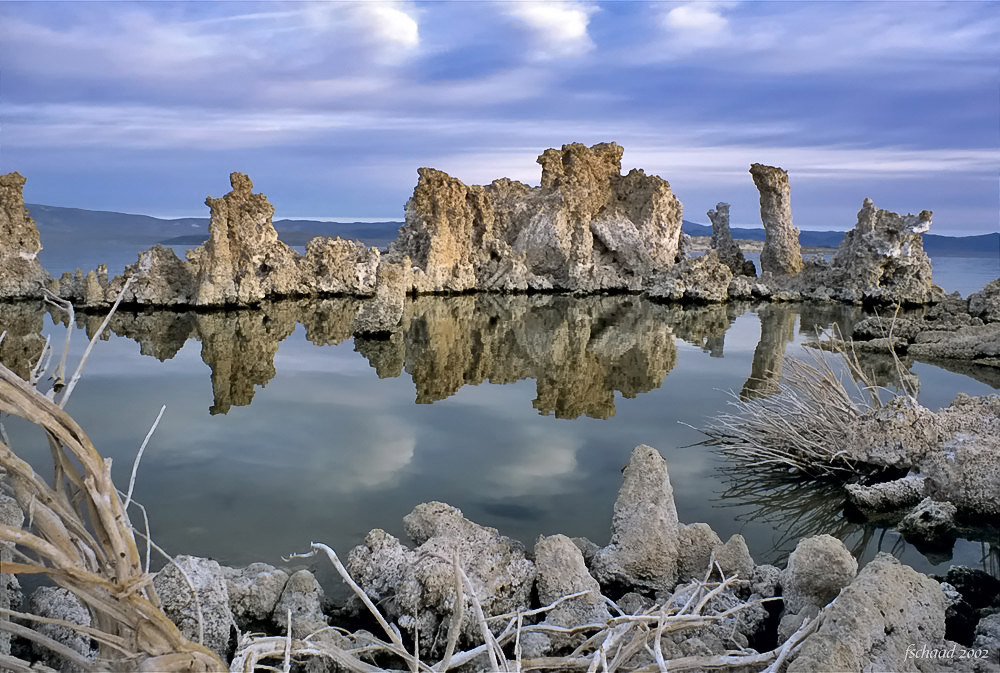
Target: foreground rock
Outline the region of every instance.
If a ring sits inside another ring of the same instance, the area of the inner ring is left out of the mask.
[[[219,564],[213,560],[181,555],[154,576],[153,585],[160,599],[163,611],[178,627],[185,637],[195,642],[199,641],[199,622],[202,628],[203,644],[225,659],[228,655],[232,620],[226,578]],[[196,603],[193,591],[197,591],[198,599]]]
[[[799,230],[793,226],[790,202],[790,190],[787,172],[780,168],[753,163],[750,170],[754,183],[760,194],[760,207],[761,217],[765,230],[765,241],[761,256],[761,271],[779,275],[793,275],[802,270],[802,258],[799,243]]]
[[[24,206],[23,189],[26,179],[17,172],[0,176],[0,298],[40,297],[49,277],[37,257],[42,248],[38,230],[28,211]]]
[[[624,472],[624,482],[615,504],[610,544],[596,553],[591,565],[595,577],[604,585],[621,585],[650,590],[670,589],[676,584],[678,555],[678,520],[666,462],[655,448],[644,445],[635,448]]]
[[[787,669],[791,673],[842,671],[939,671],[939,662],[932,659],[918,659],[906,656],[907,649],[924,643],[933,648],[943,645],[945,630],[945,597],[938,583],[904,565],[888,554],[880,553],[843,591],[827,611],[819,631],[807,638]]]
[[[89,611],[74,594],[64,588],[50,587],[39,587],[31,596],[27,608],[29,613],[50,619],[59,620],[86,627],[91,626],[91,615]],[[91,645],[90,637],[64,626],[49,624],[41,624],[37,626],[38,632],[67,647],[92,663],[96,658],[97,652]],[[65,673],[77,673],[87,669],[61,655],[55,653],[39,643],[32,643],[33,654],[37,661],[53,667]]]
[[[641,290],[649,273],[670,268],[677,256],[681,222],[681,206],[666,181],[637,169],[621,176],[622,148],[613,142],[586,147],[580,144],[564,145],[561,150],[549,149],[537,158],[543,169],[539,188],[501,178],[486,186],[468,186],[442,172],[421,167],[418,183],[406,207],[406,223],[388,253],[396,260],[408,255],[413,265],[410,290],[420,293],[438,292],[552,290],[591,292],[606,290]]]
[[[447,639],[447,629],[456,606],[456,576],[453,564],[456,560],[465,572],[487,617],[529,608],[536,566],[524,557],[523,546],[491,529],[467,520],[459,510],[437,501],[418,506],[404,518],[405,531],[417,546],[413,549],[403,546],[398,539],[379,529],[370,532],[363,543],[349,553],[347,569],[372,600],[382,605],[385,613],[411,634],[419,629],[421,649],[426,654],[441,652]],[[471,643],[481,638],[472,607],[466,603],[461,627],[462,643]]]
[[[810,605],[816,608],[822,608],[837,596],[841,589],[851,583],[857,572],[858,566],[857,562],[841,541],[828,535],[821,535],[801,540],[789,557],[787,566],[781,578],[785,608],[792,613],[798,613]]]

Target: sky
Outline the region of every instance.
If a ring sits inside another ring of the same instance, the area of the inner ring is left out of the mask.
[[[427,2],[370,0],[361,2],[259,3],[225,2],[0,2],[0,173],[17,170],[27,177],[27,202],[165,216],[206,216],[205,196],[227,193],[230,171],[246,172],[276,207],[276,217],[401,219],[421,165],[441,169],[471,185],[507,177],[538,185],[541,170],[534,160],[544,149],[574,142],[617,142],[624,147],[623,170],[638,167],[669,180],[688,220],[707,223],[706,211],[722,200],[731,203],[733,225],[760,226],[758,196],[747,169],[755,161],[789,170],[794,223],[802,229],[849,229],[865,197],[894,212],[935,211],[933,233],[958,235],[1000,231],[1000,13],[996,2],[677,2],[505,1]]]

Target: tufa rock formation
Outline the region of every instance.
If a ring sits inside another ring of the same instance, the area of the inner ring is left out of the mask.
[[[706,213],[712,224],[711,248],[717,251],[719,259],[728,266],[734,275],[756,276],[756,269],[752,261],[745,259],[738,244],[732,239],[729,221],[730,204],[719,202],[714,210],[710,210]]]
[[[39,234],[34,222],[24,205],[23,190],[26,179],[17,172],[0,176],[0,298],[41,297],[41,288],[48,282],[49,277],[37,257],[42,248]]]
[[[780,168],[755,163],[749,168],[755,184],[760,193],[761,218],[765,229],[765,244],[760,256],[762,272],[770,272],[777,275],[793,275],[801,271],[803,265],[798,238],[799,230],[793,226],[790,202],[790,190],[787,172]]]
[[[845,235],[830,264],[830,276],[825,285],[834,287],[847,300],[859,299],[884,303],[923,304],[931,300],[932,282],[931,261],[923,249],[921,234],[930,229],[932,213],[926,210],[916,215],[909,214],[904,216],[875,207],[871,199],[865,198],[855,228]]]
[[[541,186],[536,188],[509,179],[499,179],[487,186],[468,186],[442,172],[427,168],[418,169],[419,181],[406,207],[406,223],[388,252],[395,259],[409,256],[413,264],[411,289],[419,293],[481,291],[566,290],[585,293],[606,290],[641,290],[649,273],[672,267],[678,250],[682,208],[666,181],[637,169],[621,176],[622,148],[613,142],[591,146],[572,144],[546,151],[537,159],[542,168]]]

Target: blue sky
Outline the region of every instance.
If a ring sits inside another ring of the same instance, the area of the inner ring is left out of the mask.
[[[719,201],[731,202],[733,224],[759,225],[758,197],[747,170],[752,161],[782,166],[791,173],[793,218],[802,229],[851,228],[864,197],[895,211],[935,210],[935,233],[966,234],[1000,230],[1000,11],[996,2],[511,2],[369,2],[354,3],[0,2],[0,171],[18,170],[26,176],[29,202],[170,216],[207,215],[203,197],[227,192],[229,171],[245,171],[276,206],[278,217],[400,218],[420,166],[433,166],[474,184],[505,176],[537,184],[541,171],[534,158],[544,149],[566,143],[616,141],[625,147],[623,169],[639,167],[668,179],[691,221],[706,222],[705,211]]]

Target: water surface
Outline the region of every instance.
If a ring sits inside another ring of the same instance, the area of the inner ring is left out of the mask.
[[[346,552],[377,526],[403,538],[401,518],[419,503],[437,499],[459,507],[470,518],[531,545],[539,534],[564,533],[606,543],[622,470],[634,445],[655,446],[667,458],[681,522],[707,521],[723,538],[742,532],[757,562],[781,563],[800,537],[825,532],[839,536],[865,561],[879,550],[890,551],[922,570],[946,569],[949,562],[996,568],[997,535],[984,530],[956,545],[953,553],[923,555],[891,530],[845,518],[843,490],[780,480],[736,469],[717,457],[695,430],[737,395],[758,396],[773,392],[783,353],[798,353],[805,335],[837,322],[846,333],[861,314],[856,307],[770,304],[681,307],[656,304],[635,296],[573,298],[555,295],[503,296],[421,297],[408,303],[403,332],[389,341],[351,340],[350,323],[359,302],[349,299],[274,302],[252,311],[122,313],[114,318],[104,341],[98,343],[68,409],[104,454],[113,458],[115,481],[125,485],[138,446],[163,403],[168,408],[142,460],[135,495],[151,512],[154,538],[172,552],[209,556],[232,566],[279,559],[317,539]],[[0,306],[0,323],[12,333],[0,354],[9,365],[25,369],[45,332],[60,344],[66,329],[30,305]],[[987,395],[1000,386],[996,372],[915,363],[922,402],[933,409],[948,404],[958,392]],[[33,429],[7,421],[14,447],[47,475],[49,454]],[[73,334],[73,354],[78,355],[102,317],[80,317]],[[868,362],[889,378],[892,363],[875,357]]]

